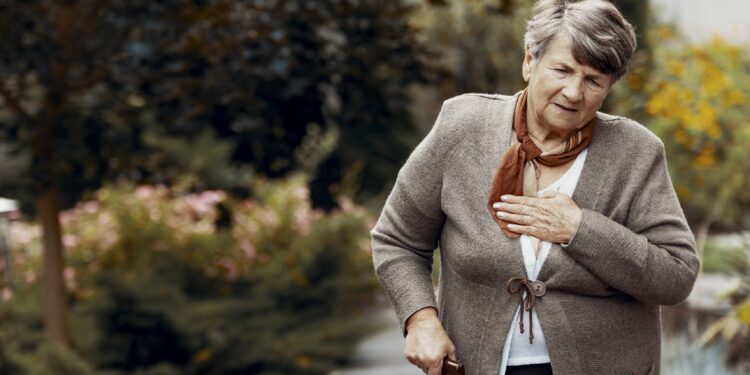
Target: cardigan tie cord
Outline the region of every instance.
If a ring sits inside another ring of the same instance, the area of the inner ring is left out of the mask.
[[[519,304],[524,310],[528,312],[529,328],[529,340],[530,344],[533,344],[533,327],[532,310],[536,302],[536,298],[543,296],[546,292],[546,287],[544,283],[540,281],[532,281],[525,277],[512,277],[507,282],[507,291],[511,294],[518,294],[519,298]],[[520,332],[524,334],[524,315],[522,310],[519,319]],[[524,291],[527,293],[524,299]]]
[[[501,158],[499,165],[493,180],[487,205],[492,217],[507,236],[512,238],[519,237],[516,233],[507,230],[507,223],[496,216],[496,212],[492,207],[493,203],[500,201],[501,196],[507,194],[519,196],[524,196],[524,170],[527,163],[532,165],[538,181],[540,170],[538,164],[546,166],[557,166],[573,161],[581,151],[587,148],[591,141],[595,124],[595,118],[591,119],[576,132],[568,137],[563,144],[547,152],[543,152],[534,142],[528,132],[526,119],[527,103],[527,90],[523,90],[516,104],[513,122],[513,128],[517,142],[513,143]]]

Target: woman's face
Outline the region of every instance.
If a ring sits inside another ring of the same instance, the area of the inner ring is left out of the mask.
[[[531,129],[536,129],[553,137],[563,139],[576,130],[581,128],[595,116],[596,111],[600,108],[610,89],[611,77],[591,67],[577,62],[571,51],[571,40],[567,35],[560,33],[551,40],[544,54],[536,61],[527,51],[523,65],[523,77],[528,83],[528,97],[527,120]]]

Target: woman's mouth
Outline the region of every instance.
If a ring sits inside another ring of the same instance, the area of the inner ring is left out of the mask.
[[[556,103],[554,103],[556,106],[565,111],[570,112],[576,112],[578,111],[574,108],[567,107]]]

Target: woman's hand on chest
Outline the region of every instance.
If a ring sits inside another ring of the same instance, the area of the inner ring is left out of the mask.
[[[492,203],[496,213],[497,217],[509,223],[508,228],[512,232],[529,235],[553,243],[569,243],[573,238],[581,222],[582,212],[579,206],[568,196],[559,192],[547,192],[537,198],[521,196],[506,195],[501,198],[501,202]]]

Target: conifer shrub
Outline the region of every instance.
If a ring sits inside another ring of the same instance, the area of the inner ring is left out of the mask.
[[[200,374],[326,374],[347,359],[359,339],[371,329],[357,317],[371,302],[376,287],[370,259],[368,230],[373,224],[371,216],[361,207],[343,199],[336,210],[325,212],[311,208],[306,179],[296,176],[278,182],[259,181],[254,187],[254,199],[235,200],[220,190],[189,194],[162,186],[113,186],[100,189],[93,198],[62,214],[67,265],[65,274],[71,308],[71,318],[78,355],[70,360],[97,373]],[[39,237],[34,223],[16,223],[13,227],[15,274],[19,282],[7,305],[12,306],[32,294],[39,282]],[[26,345],[34,354],[44,343],[41,319],[31,324],[22,315],[0,315],[12,327],[22,327],[40,339]],[[12,359],[24,349],[0,350],[0,366],[17,366],[21,374],[25,362]],[[32,316],[40,316],[38,305],[32,305]]]

